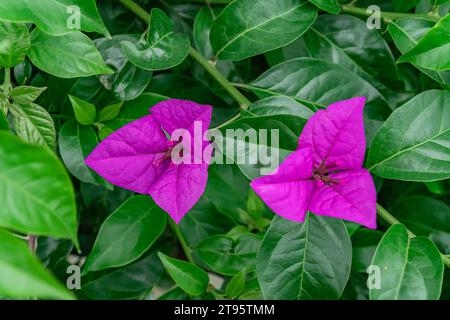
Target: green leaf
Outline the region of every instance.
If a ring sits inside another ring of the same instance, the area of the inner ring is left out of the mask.
[[[229,283],[227,285],[225,289],[225,294],[230,298],[235,298],[239,296],[243,291],[245,287],[246,276],[246,272],[247,271],[243,270],[233,276]]]
[[[434,26],[435,22],[425,18],[408,17],[397,19],[389,23],[388,28],[389,32],[397,47],[403,54],[416,46],[418,42],[424,35],[429,30]],[[416,66],[419,70],[440,83],[450,85],[450,71],[434,71],[422,68]]]
[[[125,41],[122,42],[122,47],[129,60],[134,64],[139,67],[146,70],[162,70],[171,68],[181,63],[187,56],[190,50],[190,42],[187,36],[183,34],[174,32],[173,23],[161,9],[152,9],[149,24],[149,33],[148,31],[146,42],[140,41],[136,43]]]
[[[40,87],[24,86],[18,86],[13,89],[11,93],[14,103],[19,104],[26,104],[34,102],[47,88],[46,87],[38,88]]]
[[[203,196],[182,220],[179,224],[179,227],[190,247],[195,247],[200,243],[211,236],[225,233],[235,225],[231,219],[219,212],[213,204],[204,197]]]
[[[96,271],[112,267],[122,266],[134,261],[144,254],[150,247],[161,235],[165,229],[167,214],[153,202],[149,196],[136,196],[129,199],[125,202],[104,221],[98,233],[97,238],[84,266],[84,271],[89,272]]]
[[[363,273],[367,275],[366,271],[368,266],[370,265],[377,246],[383,236],[382,232],[376,230],[372,230],[364,228],[361,228],[354,232],[351,238],[353,248],[352,265],[352,273]]]
[[[0,190],[4,190],[0,195],[0,203],[2,203],[2,210],[0,210],[0,226],[26,233],[37,235],[45,235],[57,238],[70,238],[77,246],[77,220],[74,191],[69,177],[60,161],[50,151],[39,146],[26,144],[15,137],[5,132],[0,132]]]
[[[222,10],[219,8],[212,8],[209,6],[202,8],[197,15],[195,19],[193,31],[193,36],[194,42],[196,47],[203,56],[208,59],[212,58],[214,54],[210,41],[210,36],[211,28],[215,20]]]
[[[393,0],[393,3],[395,11],[400,12],[405,12],[410,10],[414,8],[420,0]]]
[[[71,174],[81,181],[93,184],[98,184],[100,178],[90,169],[84,164],[84,159],[91,153],[98,143],[97,136],[94,130],[89,126],[81,126],[75,120],[70,120],[61,127],[59,137],[59,150],[64,163]]]
[[[96,108],[94,105],[74,96],[69,95],[69,99],[72,105],[76,119],[80,124],[85,125],[90,125],[94,123],[96,118]]]
[[[439,71],[450,70],[450,43],[448,40],[450,36],[450,15],[443,18],[433,27],[429,30],[417,44],[417,45],[399,58],[398,62],[409,62],[424,68]]]
[[[101,110],[100,110],[98,119],[100,123],[101,122],[109,121],[115,119],[119,114],[121,110],[123,103],[124,102],[120,102],[107,106]]]
[[[240,60],[284,46],[298,38],[310,27],[317,17],[317,9],[307,1],[275,0],[236,0],[226,7],[215,21],[211,31],[210,37],[212,46],[216,55],[219,59],[230,60]]]
[[[105,75],[100,76],[100,81],[107,90],[111,90],[115,98],[122,101],[128,101],[137,98],[145,89],[148,85],[152,76],[152,72],[138,68],[128,60],[121,46],[121,42],[126,40],[132,42],[136,42],[140,39],[138,35],[131,35],[126,34],[122,35],[114,35],[111,39],[107,38],[96,39],[95,43],[105,62],[114,72],[113,74]]]
[[[28,298],[73,299],[73,295],[51,275],[31,253],[28,247],[24,241],[5,231],[0,229],[0,265],[1,269],[0,278],[0,296],[8,298],[16,298],[21,299]]]
[[[411,181],[429,181],[450,178],[450,148],[449,144],[450,138],[450,91],[431,90],[419,94],[402,106],[396,109],[380,129],[374,139],[368,154],[367,165],[370,171],[384,178]],[[429,121],[435,119],[440,121]]]
[[[313,115],[313,111],[306,106],[291,98],[284,96],[272,96],[255,102],[249,106],[248,110],[251,114],[256,116],[273,115],[287,115],[299,117],[307,120]]]
[[[351,242],[344,224],[341,220],[337,219],[308,214],[304,223],[292,222],[276,215],[265,236],[258,253],[257,260],[257,274],[265,299],[338,299],[342,293],[349,277],[351,265],[352,253]]]
[[[259,247],[261,241],[260,237],[254,234],[249,233],[243,234],[235,241],[230,237],[222,235],[213,236],[199,244],[193,252],[194,256],[211,270],[220,274],[232,276],[239,272],[244,268],[250,272],[255,269],[255,265],[256,253]]]
[[[12,105],[10,109],[14,116],[13,124],[17,135],[25,141],[34,144],[45,146],[54,151],[56,148],[56,132],[53,120],[50,114],[42,107],[33,103],[29,103],[21,105]]]
[[[25,24],[18,24],[0,21],[0,67],[9,68],[13,67],[19,64],[24,60],[27,53],[29,52],[31,44],[30,43],[30,36],[27,28]],[[0,3],[0,7],[2,6]]]
[[[3,112],[1,108],[0,109],[0,130],[4,130],[9,131],[9,125],[4,113]]]
[[[286,96],[296,100],[301,103],[316,108],[323,108],[334,102],[359,96],[365,96],[367,99],[365,110],[365,125],[368,142],[372,139],[378,129],[390,113],[390,109],[386,101],[377,89],[365,80],[356,74],[342,66],[322,60],[311,58],[298,58],[276,65],[265,72],[255,80],[247,87],[257,94],[261,98],[277,95]]]
[[[417,235],[429,237],[444,252],[448,254],[450,253],[450,208],[445,202],[426,196],[418,195],[405,197],[395,203],[390,210],[400,222],[404,223],[408,228],[410,230]]]
[[[409,238],[406,228],[400,224],[394,224],[384,235],[376,250],[372,263],[373,266],[378,266],[380,271],[380,285],[378,289],[374,288],[370,289],[370,300],[383,300],[387,299],[392,300],[420,300],[424,299],[429,300],[436,300],[440,297],[443,278],[444,267],[442,259],[439,252],[436,247],[429,239],[422,237]]]
[[[112,70],[106,65],[91,39],[87,36],[80,32],[75,31],[63,36],[50,36],[35,28],[31,34],[31,49],[29,56],[32,63],[41,70],[61,78],[68,78],[85,77],[100,74],[111,74]]]
[[[158,296],[158,300],[190,300],[190,296],[184,291],[180,288],[178,287],[176,287],[168,291],[159,297]]]
[[[0,4],[0,20],[19,22],[31,22],[47,33],[57,35],[68,33],[78,28],[87,32],[97,32],[109,37],[109,34],[100,17],[96,7],[95,0],[76,0],[72,1],[62,0],[41,0],[37,1],[31,0],[18,0],[13,2],[9,1],[2,1]],[[76,22],[79,17],[79,27]]]
[[[114,300],[122,300],[126,299],[135,300],[139,300],[147,298],[152,289],[159,284],[164,273],[164,269],[155,251],[149,254],[147,254],[142,258],[126,266],[88,274],[81,277],[82,289],[76,293],[83,299]]]
[[[340,6],[337,2],[336,0],[308,0],[317,6],[318,8],[333,14],[339,14],[339,13],[341,10]]]
[[[18,85],[25,85],[27,81],[29,81],[32,76],[32,67],[29,61],[25,60],[20,63],[14,67],[13,72],[15,80]]]
[[[165,268],[177,285],[190,295],[200,295],[206,291],[209,282],[209,278],[207,273],[197,266],[191,263],[169,257],[159,252],[158,255],[162,262]]]
[[[346,67],[374,85],[380,89],[382,85],[376,79],[384,83],[388,80],[398,78],[398,72],[393,55],[388,45],[381,35],[377,30],[367,28],[365,21],[353,16],[345,15],[320,15],[313,26],[304,36],[305,45],[310,56],[326,60]]]

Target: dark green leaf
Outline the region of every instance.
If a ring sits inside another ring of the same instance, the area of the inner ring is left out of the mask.
[[[450,168],[448,164],[450,160],[449,144],[450,138],[450,91],[429,90],[418,95],[394,111],[378,132],[370,148],[367,163],[367,167],[374,173],[384,178],[413,181],[431,181],[450,177]],[[439,121],[430,121],[430,119],[439,119]]]
[[[309,28],[315,20],[317,16],[317,9],[307,1],[275,0],[236,0],[226,7],[215,21],[210,34],[211,43],[215,53],[218,58],[228,60],[240,60],[281,47],[295,40]]]
[[[409,238],[406,228],[400,224],[395,224],[384,235],[376,250],[372,263],[373,266],[378,266],[380,273],[380,287],[370,289],[370,300],[382,300],[386,299],[395,300],[420,300],[425,299],[434,300],[439,298],[442,286],[444,267],[442,259],[439,252],[436,247],[429,239],[421,237]]]
[[[167,271],[176,283],[186,292],[191,295],[199,295],[205,292],[207,288],[209,281],[208,274],[197,266],[191,263],[177,259],[171,258],[159,252],[158,255]]]
[[[338,14],[341,10],[340,6],[337,2],[336,0],[308,0],[317,6],[318,8],[333,14]]]
[[[257,259],[257,274],[265,299],[338,299],[342,293],[347,282],[350,273],[352,253],[351,242],[344,224],[341,220],[308,214],[304,223],[292,222],[276,215],[261,245]]]
[[[134,43],[127,41],[122,41],[122,47],[129,60],[134,64],[139,67],[146,70],[161,70],[171,68],[181,63],[187,56],[190,50],[190,45],[189,38],[183,34],[174,32],[174,28],[172,22],[162,10],[158,9],[152,9],[149,25],[149,29],[146,42],[141,41]]]
[[[88,257],[84,267],[84,272],[91,272],[113,267],[123,266],[139,258],[159,237],[165,229],[167,214],[155,204],[149,196],[136,196],[130,198],[115,211],[103,222],[92,250]]]

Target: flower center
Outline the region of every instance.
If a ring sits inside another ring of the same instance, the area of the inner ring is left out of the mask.
[[[334,168],[338,165],[337,162],[333,162],[327,165],[323,162],[318,166],[320,167],[315,168],[313,172],[313,179],[319,187],[325,184],[327,185],[338,184],[344,182],[339,180],[331,178],[330,175],[334,170],[332,169]]]
[[[161,165],[164,161],[169,160],[172,158],[172,152],[175,147],[179,144],[180,144],[182,140],[181,137],[179,141],[175,141],[169,140],[167,142],[167,149],[163,154],[162,152],[162,157],[156,160],[155,160],[154,164],[157,165]],[[183,150],[181,149],[180,153],[180,157],[184,156],[183,155]]]

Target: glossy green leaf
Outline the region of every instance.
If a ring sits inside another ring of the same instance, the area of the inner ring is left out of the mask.
[[[27,53],[29,52],[31,44],[30,43],[30,36],[27,28],[25,24],[20,24],[5,22],[0,21],[0,67],[9,68],[16,66],[24,60]]]
[[[296,1],[290,0],[236,0],[226,7],[215,21],[211,31],[210,37],[212,46],[216,55],[219,59],[230,60],[240,60],[281,47],[295,40],[309,28],[315,20],[317,16],[317,9],[307,1],[300,0]]]
[[[129,60],[134,64],[139,67],[146,70],[161,70],[171,68],[181,63],[187,56],[190,50],[190,45],[189,38],[183,34],[174,32],[174,28],[172,22],[162,10],[158,9],[152,9],[149,25],[149,31],[145,42],[140,41],[136,43],[125,41],[122,42],[122,47]]]
[[[91,153],[98,143],[97,136],[94,130],[89,126],[81,126],[76,121],[72,120],[67,122],[61,127],[59,137],[59,150],[64,163],[71,174],[81,181],[93,184],[97,184],[100,178],[90,169],[84,164],[84,159]]]
[[[450,207],[444,202],[430,197],[419,195],[414,196],[408,196],[396,202],[390,209],[390,210],[400,222],[404,223],[408,228],[410,230],[417,235],[429,237],[443,252],[449,254],[450,252]]]
[[[418,41],[435,25],[435,21],[426,18],[410,17],[396,19],[388,24],[388,28],[389,32],[397,47],[402,53],[405,53],[417,45]],[[434,71],[418,67],[420,71],[426,74],[434,80],[445,84],[450,85],[450,71]]]
[[[306,106],[291,98],[284,96],[272,96],[255,102],[248,108],[248,112],[255,116],[276,115],[289,115],[299,117],[307,120],[313,115],[313,111]]]
[[[336,0],[308,0],[317,6],[318,8],[333,14],[338,14],[341,10],[340,6],[337,2]]]
[[[115,35],[110,39],[106,38],[96,39],[95,43],[105,62],[114,72],[113,74],[100,76],[100,80],[105,88],[112,91],[115,98],[124,101],[132,100],[138,97],[145,89],[151,80],[152,72],[137,67],[128,60],[121,46],[121,41],[128,41],[135,42],[139,41],[139,36],[126,34],[122,35]]]
[[[398,78],[397,67],[395,63],[394,57],[388,45],[377,29],[368,29],[365,21],[353,16],[340,14],[339,16],[327,15],[320,15],[313,26],[304,36],[305,44],[309,54],[313,57],[323,59],[344,66],[378,87],[382,86],[373,79],[375,78],[382,82],[386,79]]]
[[[129,199],[124,203],[104,221],[98,233],[97,238],[84,266],[84,271],[89,272],[96,271],[112,267],[122,266],[134,261],[144,254],[149,248],[161,235],[165,229],[167,216],[165,212],[156,205],[149,196],[136,196]]]
[[[257,274],[265,299],[338,299],[342,293],[349,277],[351,265],[352,253],[351,242],[344,224],[341,220],[308,214],[304,223],[293,222],[278,216],[275,217],[264,238],[257,256]]]
[[[80,32],[75,31],[63,36],[51,36],[35,28],[31,34],[31,50],[29,54],[29,58],[34,65],[43,71],[62,78],[68,78],[85,77],[100,74],[109,74],[113,72],[104,62],[102,57],[89,37]]]
[[[41,0],[37,1],[31,0],[17,0],[15,1],[2,1],[0,5],[0,20],[6,21],[25,22],[30,22],[34,23],[41,29],[47,33],[57,35],[68,33],[80,28],[84,31],[89,32],[97,32],[108,36],[109,34],[100,17],[96,7],[95,0],[75,0],[71,1],[63,0]]]
[[[14,105],[11,107],[11,111],[14,115],[14,119],[13,124],[17,135],[25,141],[31,143],[49,147],[52,151],[56,149],[56,132],[53,120],[49,113],[42,107],[34,103],[27,103],[29,104],[18,105]]]
[[[450,43],[448,40],[450,37],[450,15],[443,18],[423,36],[416,46],[399,58],[398,62],[410,62],[424,68],[439,71],[450,70]]]
[[[120,113],[123,102],[119,102],[111,105],[106,106],[106,107],[101,110],[100,109],[98,120],[101,122],[109,121],[115,119],[119,114]]]
[[[69,238],[77,245],[77,221],[74,192],[70,179],[61,163],[52,152],[39,146],[26,144],[15,137],[5,132],[0,132],[0,191],[0,203],[2,203],[2,210],[0,210],[0,225],[17,231],[39,235],[46,235],[58,238]]]
[[[76,119],[80,124],[85,125],[90,125],[94,123],[96,118],[96,108],[94,105],[74,96],[69,95],[69,99],[72,105],[73,109]]]
[[[38,88],[40,87],[24,86],[19,86],[12,89],[11,95],[15,104],[26,104],[34,102],[46,89],[46,87]]]
[[[27,80],[28,82],[32,76],[32,67],[29,61],[25,60],[20,63],[14,67],[13,71],[14,77],[17,83],[17,84],[22,86],[26,84]]]
[[[177,259],[171,258],[159,252],[158,255],[162,262],[165,268],[177,285],[190,295],[199,295],[205,292],[207,288],[209,282],[209,278],[207,273],[197,266],[191,263]]]
[[[247,271],[243,270],[238,273],[232,277],[232,278],[227,285],[225,289],[225,292],[227,296],[231,298],[235,298],[239,296],[245,288],[246,272]]]
[[[137,261],[125,266],[88,274],[81,278],[82,287],[77,293],[82,299],[105,300],[128,300],[135,299],[139,300],[147,298],[152,289],[159,283],[164,273],[164,269],[155,251],[151,252]]]
[[[373,266],[379,266],[380,275],[380,287],[370,289],[370,300],[421,300],[423,299],[432,300],[438,299],[441,293],[443,277],[444,267],[442,259],[436,247],[429,239],[421,237],[409,238],[406,228],[400,224],[395,224],[384,235],[376,250],[372,263]]]
[[[239,272],[244,268],[249,271],[255,270],[255,264],[256,254],[261,241],[260,237],[250,233],[243,234],[235,241],[230,237],[221,235],[213,236],[198,245],[193,252],[194,256],[211,270],[220,274],[232,276]]]
[[[277,95],[286,96],[294,99],[303,104],[318,108],[323,108],[334,102],[358,96],[365,96],[367,99],[365,110],[365,125],[367,136],[367,140],[371,141],[375,133],[390,113],[390,109],[386,101],[377,89],[365,80],[356,74],[342,66],[319,59],[307,58],[298,58],[276,65],[265,72],[255,80],[247,87],[257,94],[261,98]]]
[[[5,231],[0,229],[0,264],[1,268],[0,279],[0,296],[8,298],[17,298],[21,299],[30,298],[65,299],[73,299],[73,295],[49,273],[36,258],[30,252],[26,242]]]
[[[387,121],[382,126],[374,139],[369,151],[367,166],[372,172],[384,178],[413,181],[429,181],[443,179],[450,177],[450,154],[449,150],[450,132],[450,91],[429,90],[418,95],[394,111]],[[430,121],[430,119],[439,119],[439,121]]]

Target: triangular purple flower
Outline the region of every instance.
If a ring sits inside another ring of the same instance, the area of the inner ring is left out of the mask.
[[[132,122],[116,131],[101,142],[85,160],[86,164],[106,180],[115,185],[142,194],[149,194],[159,206],[167,212],[177,224],[187,212],[193,207],[205,190],[208,175],[207,171],[209,159],[202,158],[204,149],[210,144],[202,138],[211,123],[212,107],[198,104],[190,101],[171,99],[159,103],[150,109],[151,114]],[[190,163],[173,161],[172,156],[175,148],[192,151],[187,154],[181,155]],[[190,139],[170,140],[167,135],[172,136],[177,130],[182,130],[182,139],[185,133]],[[201,156],[194,159],[193,153]],[[194,152],[196,145],[201,149]]]
[[[376,192],[372,177],[368,171],[362,167],[365,150],[365,138],[363,116],[364,96],[333,103],[327,109],[316,112],[309,120],[305,126],[299,139],[298,149],[287,157],[274,174],[258,178],[251,182],[251,186],[255,191],[275,213],[287,219],[302,222],[308,210],[316,214],[340,218],[355,222],[370,228],[376,228]]]

